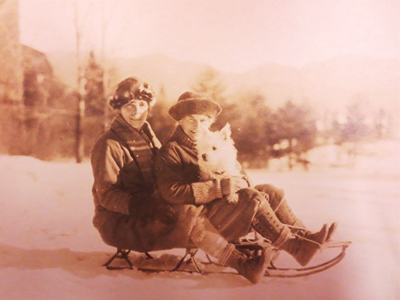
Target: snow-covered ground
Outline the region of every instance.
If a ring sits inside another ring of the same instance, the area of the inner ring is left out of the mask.
[[[108,271],[101,265],[115,250],[104,245],[91,223],[93,212],[91,193],[92,176],[89,162],[81,164],[40,161],[29,157],[0,156],[0,300],[51,299],[165,299],[269,299],[321,299],[400,300],[400,250],[399,246],[400,232],[400,142],[386,141],[362,146],[359,156],[350,165],[341,157],[337,156],[336,149],[330,146],[312,152],[310,158],[313,163],[308,173],[298,168],[291,172],[281,171],[252,170],[248,172],[255,183],[272,183],[285,189],[287,198],[295,211],[311,229],[317,229],[325,222],[338,221],[339,227],[334,239],[353,241],[343,261],[331,269],[309,277],[293,279],[264,278],[260,284],[252,285],[239,276],[214,274],[205,276],[185,273],[167,273],[149,274],[134,270]],[[182,249],[151,253],[163,261],[167,256],[184,254]],[[297,265],[283,254],[279,258],[287,264]],[[271,169],[277,170],[280,162],[271,163]],[[143,255],[132,253],[132,258],[137,261]]]

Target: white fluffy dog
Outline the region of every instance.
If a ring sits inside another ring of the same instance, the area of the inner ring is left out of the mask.
[[[230,125],[228,122],[224,128],[219,131],[212,132],[207,129],[202,130],[199,134],[197,141],[198,158],[200,169],[203,173],[211,174],[212,178],[216,178],[220,179],[235,176],[242,176],[240,164],[237,161],[237,150],[234,145],[234,141],[231,137],[231,130]],[[227,200],[230,202],[237,202],[237,194],[227,196]]]

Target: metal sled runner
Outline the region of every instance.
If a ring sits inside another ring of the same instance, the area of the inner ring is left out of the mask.
[[[250,240],[246,240],[236,244],[236,248],[248,255],[257,255],[266,247],[270,247],[270,262],[265,272],[265,277],[289,278],[309,276],[326,270],[336,265],[345,257],[346,251],[351,242],[341,242],[329,241],[322,247],[325,249],[330,249],[335,252],[334,256],[320,263],[307,267],[295,268],[281,267],[277,266],[277,259],[281,250],[275,249],[270,245],[265,246]],[[145,272],[150,272],[154,273],[163,272],[176,272],[199,273],[204,275],[211,274],[239,274],[232,271],[226,271],[224,267],[219,265],[206,254],[206,261],[200,261],[195,257],[199,250],[196,248],[187,248],[183,257],[173,266],[168,268],[150,267],[135,267],[129,257],[131,250],[117,249],[117,252],[103,265],[109,270],[136,269]],[[117,259],[124,262],[124,266],[113,266],[111,263]],[[147,260],[153,260],[152,256],[146,252],[145,255]],[[205,268],[210,265],[215,266],[214,270],[210,271]]]

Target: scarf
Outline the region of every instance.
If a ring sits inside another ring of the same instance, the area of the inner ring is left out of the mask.
[[[155,179],[154,174],[154,160],[158,149],[162,146],[150,127],[149,123],[145,122],[139,130],[134,128],[126,122],[119,113],[114,119],[111,125],[111,129],[121,140],[129,150],[142,175],[144,181],[152,187],[154,186]]]
[[[196,143],[187,136],[186,134],[183,130],[181,126],[178,126],[175,130],[171,138],[170,137],[170,141],[175,141],[182,146],[183,146],[191,150],[191,152],[195,152],[195,153],[197,157],[197,152]]]

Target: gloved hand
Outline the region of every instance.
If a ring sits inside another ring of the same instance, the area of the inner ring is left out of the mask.
[[[234,194],[232,194],[224,196],[224,197],[227,201],[229,203],[238,203],[239,199],[239,195],[236,193]]]
[[[156,207],[155,215],[155,219],[160,221],[165,224],[170,225],[171,225],[175,224],[177,220],[177,216],[173,206],[167,203],[159,203]]]
[[[228,177],[230,178],[225,178],[220,180],[221,185],[221,189],[222,195],[227,196],[225,195],[230,195],[234,194],[240,190],[248,187],[248,185],[247,181],[240,177]]]
[[[138,193],[134,193],[129,204],[129,211],[130,215],[138,218],[145,219],[150,219],[154,216],[155,212],[155,203],[154,199],[150,193],[142,192]]]

